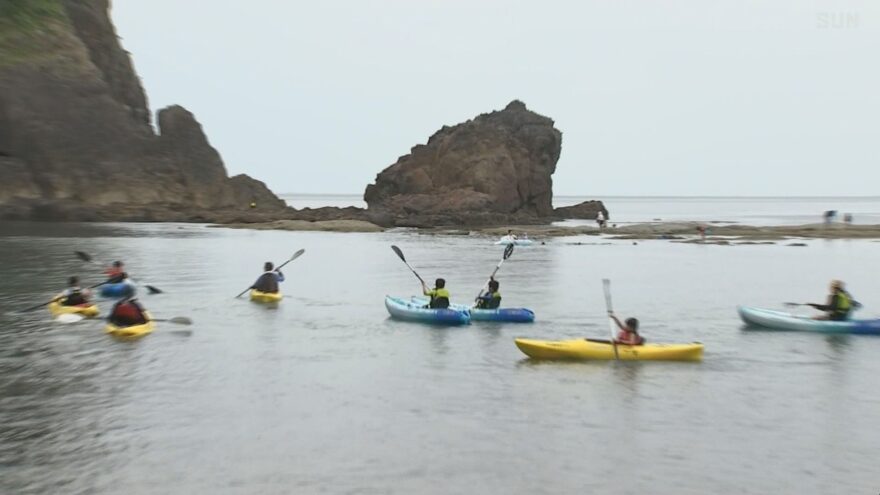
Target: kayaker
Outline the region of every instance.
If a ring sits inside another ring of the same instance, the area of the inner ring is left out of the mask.
[[[75,306],[88,304],[89,300],[88,300],[91,294],[89,290],[80,288],[78,277],[73,276],[69,278],[68,287],[58,295],[56,299],[64,306]]]
[[[635,318],[627,318],[623,324],[612,311],[608,311],[608,315],[617,325],[620,331],[615,340],[616,344],[633,345],[640,345],[644,344],[644,338],[641,337],[638,332],[639,321]]]
[[[489,282],[487,291],[483,292],[477,299],[476,304],[476,309],[496,309],[500,307],[501,297],[499,291],[500,283],[493,278]]]
[[[445,280],[442,278],[437,278],[435,282],[435,288],[430,290],[423,283],[423,294],[430,297],[430,301],[427,307],[434,309],[445,309],[449,307],[450,301],[450,296],[449,292],[445,287]]]
[[[108,278],[106,282],[107,284],[119,283],[126,279],[127,275],[124,270],[124,264],[120,261],[114,261],[111,267],[105,269],[105,273]]]
[[[279,283],[284,282],[285,278],[283,274],[280,270],[275,270],[272,262],[266,262],[264,265],[264,272],[251,287],[251,288],[264,293],[279,293]]]
[[[143,324],[147,322],[147,318],[144,309],[137,300],[131,297],[126,297],[117,302],[113,307],[108,318],[109,322],[119,327],[124,327]]]
[[[822,304],[806,303],[808,305],[827,314],[815,317],[815,319],[841,321],[849,319],[850,314],[854,307],[862,306],[858,302],[854,301],[852,297],[844,288],[843,282],[839,280],[832,280],[829,287],[830,293],[826,304]]]
[[[507,232],[507,236],[506,236],[509,240],[514,241],[518,238],[517,237],[510,228]]]

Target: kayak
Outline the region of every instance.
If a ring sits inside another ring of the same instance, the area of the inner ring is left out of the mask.
[[[272,293],[262,292],[255,289],[250,290],[250,299],[255,302],[266,303],[275,303],[280,302],[283,298],[282,292]]]
[[[385,306],[389,313],[393,318],[405,320],[439,324],[454,325],[468,324],[470,321],[470,316],[469,311],[449,308],[450,309],[433,309],[425,307],[425,302],[416,298],[409,300],[390,296],[386,296],[385,301]]]
[[[122,337],[131,338],[140,337],[150,333],[154,330],[155,323],[151,319],[150,314],[146,313],[145,314],[148,320],[146,323],[139,325],[135,325],[123,327],[116,326],[115,324],[109,323],[106,325],[105,330],[107,333],[116,337]]]
[[[515,339],[515,343],[520,350],[531,358],[553,360],[616,360],[614,346],[608,340],[577,339],[560,341],[546,341],[527,339]],[[620,360],[635,361],[649,360],[656,361],[701,361],[704,347],[702,343],[695,342],[686,344],[671,344],[617,345],[617,353]]]
[[[99,309],[97,305],[93,303],[88,303],[80,305],[68,306],[63,305],[58,302],[53,302],[48,305],[48,309],[54,318],[62,314],[79,314],[85,317],[96,317],[99,313]]]
[[[506,236],[500,239],[493,244],[498,245],[504,245],[513,244],[517,246],[527,246],[533,244],[534,241],[531,239],[512,239]]]
[[[533,311],[526,308],[513,308],[481,309],[473,308],[470,306],[459,304],[450,304],[450,308],[460,311],[465,311],[469,312],[471,321],[485,321],[506,322],[527,323],[534,322],[535,316]],[[428,305],[428,299],[416,297],[412,297],[412,301],[416,304],[423,306]]]
[[[100,295],[107,298],[116,298],[135,295],[136,288],[133,284],[126,282],[121,282],[119,283],[112,283],[101,285],[99,288]]]
[[[527,323],[534,322],[535,316],[533,311],[526,308],[509,308],[487,309],[479,309],[475,308],[470,310],[471,319],[477,321],[487,321],[506,322]]]
[[[818,320],[805,316],[801,316],[779,311],[741,306],[737,308],[741,319],[747,324],[766,329],[785,331],[806,331],[826,333],[840,333],[853,334],[880,335],[880,319],[835,321],[827,320]]]

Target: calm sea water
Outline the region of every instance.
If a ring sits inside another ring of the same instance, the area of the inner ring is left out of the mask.
[[[356,234],[230,230],[175,224],[0,224],[0,493],[400,493],[634,493],[877,493],[880,434],[876,427],[880,396],[874,379],[880,372],[880,338],[743,330],[734,310],[738,303],[780,308],[780,302],[821,300],[829,278],[844,278],[869,317],[880,315],[880,288],[874,271],[880,261],[880,243],[868,241],[809,241],[807,247],[685,245],[659,241],[633,243],[589,237],[561,238],[515,252],[498,274],[506,305],[531,306],[539,318],[533,325],[475,324],[462,328],[439,328],[390,320],[383,306],[384,294],[411,295],[419,283],[388,247],[396,243],[424,278],[446,277],[454,299],[465,302],[475,295],[502,253],[488,238],[425,236],[408,233]],[[51,322],[47,310],[21,314],[16,310],[52,296],[72,273],[98,282],[98,269],[75,260],[73,250],[88,251],[101,260],[124,259],[135,277],[166,292],[141,299],[156,317],[189,316],[196,322],[190,328],[161,323],[153,334],[131,343],[105,336],[100,320],[65,325]],[[515,336],[554,339],[608,335],[600,279],[612,278],[615,305],[621,315],[639,317],[650,341],[703,342],[707,347],[703,363],[538,363],[527,360],[512,343]],[[265,260],[283,261],[301,247],[307,253],[286,267],[285,300],[275,310],[232,297],[253,282]]]
[[[656,221],[695,221],[729,223],[742,223],[750,225],[796,225],[823,222],[822,215],[827,210],[838,211],[837,221],[842,221],[843,214],[850,213],[855,224],[880,224],[880,197],[666,197],[634,197],[612,196],[608,197],[564,196],[554,196],[554,207],[570,206],[591,199],[602,200],[611,214],[611,220],[615,223],[640,223]],[[326,195],[286,194],[281,196],[294,208],[330,206],[344,207],[348,206],[367,207],[361,195]],[[566,221],[566,225],[594,224],[594,221]]]

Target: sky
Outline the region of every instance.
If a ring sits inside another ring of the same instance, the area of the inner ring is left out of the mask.
[[[745,196],[880,195],[880,2],[873,0],[568,0],[321,0],[114,0],[111,14],[124,48],[131,52],[153,111],[177,103],[193,112],[224,159],[230,174],[245,173],[266,182],[275,193],[361,193],[379,172],[444,126],[462,122],[520,99],[533,111],[552,118],[563,135],[562,153],[553,178],[556,195]]]

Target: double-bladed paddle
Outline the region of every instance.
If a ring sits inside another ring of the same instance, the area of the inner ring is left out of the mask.
[[[487,284],[492,281],[499,270],[504,261],[508,259],[512,254],[514,250],[514,244],[511,243],[506,246],[503,252],[502,259],[498,263],[489,278]],[[483,291],[482,292],[482,288],[476,297],[478,300]]]
[[[183,325],[190,325],[193,323],[191,318],[179,316],[167,319],[159,319],[155,318],[148,320],[155,322],[164,322]],[[66,313],[58,316],[55,320],[62,323],[74,323],[83,320],[84,318],[81,314],[71,313]]]
[[[305,249],[300,249],[292,255],[289,259],[279,266],[275,268],[275,272],[279,270],[305,253]],[[251,286],[246,289],[234,297],[236,298],[240,297],[253,288],[253,286]]]
[[[75,251],[76,256],[81,260],[85,262],[94,264],[99,266],[103,266],[102,264],[95,261],[94,260],[91,255],[82,251]],[[163,292],[163,291],[151,285],[144,284],[149,294],[159,294]],[[135,284],[135,281],[130,278],[128,280]]]
[[[395,245],[392,245],[391,248],[412,272],[418,279],[425,288],[427,285],[425,282],[418,274],[409,264],[406,260],[405,257],[400,248]]]
[[[55,298],[46,302],[30,307],[24,309],[20,312],[28,312],[42,307],[50,304],[60,299],[57,295]],[[92,289],[104,285],[108,283],[106,280],[97,284],[87,287],[87,289]]]
[[[603,288],[605,297],[606,307],[609,318],[609,325],[611,336],[611,342],[613,346],[615,356],[615,360],[619,360],[619,356],[615,336],[616,325],[614,320],[611,316],[613,312],[611,294],[611,284],[610,279],[603,279]]]

